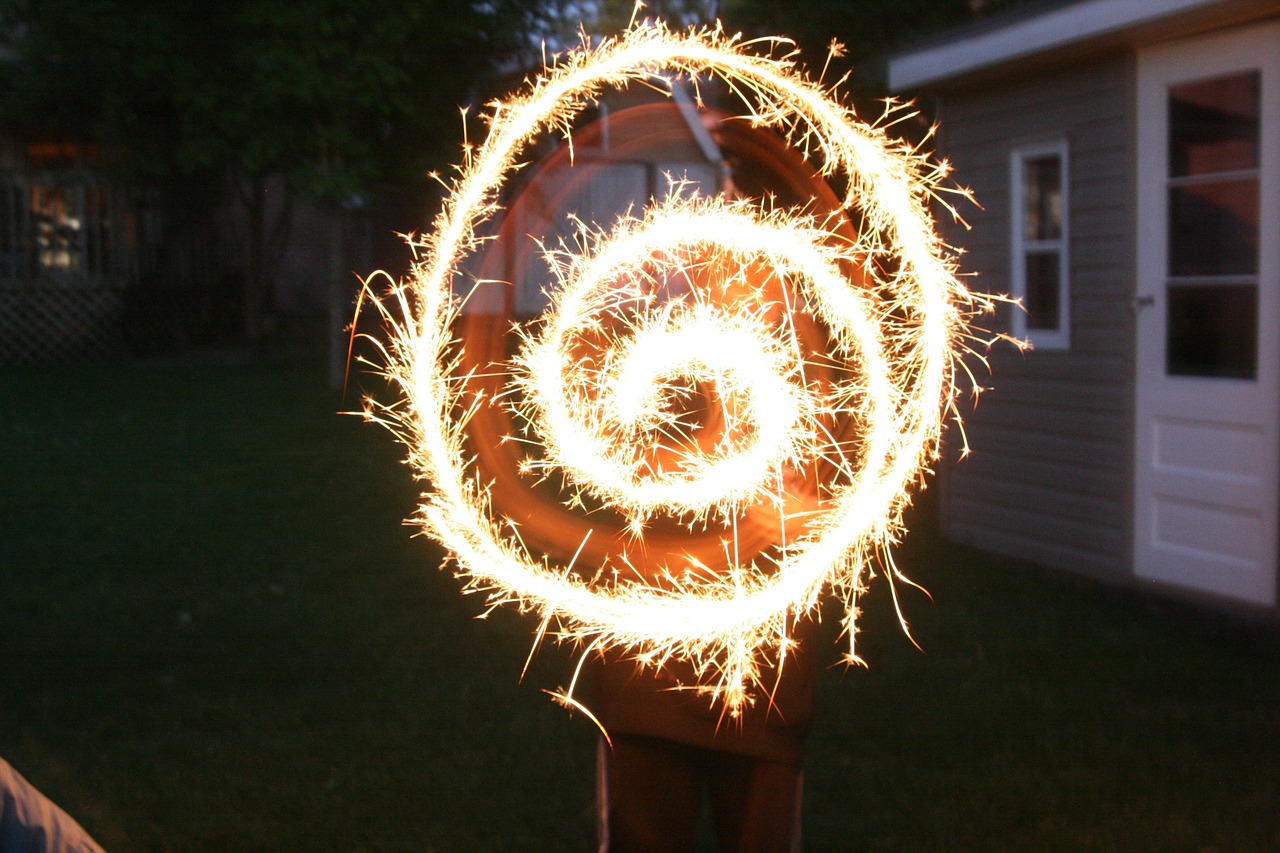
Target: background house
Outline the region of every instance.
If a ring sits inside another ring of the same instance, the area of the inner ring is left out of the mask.
[[[128,284],[136,281],[154,221],[142,199],[108,182],[95,170],[96,147],[73,134],[10,128],[0,134],[0,365],[76,359],[116,354],[123,348],[120,331]]]
[[[939,148],[982,206],[963,211],[972,229],[957,226],[947,234],[981,289],[1021,298],[1026,312],[1006,308],[995,323],[1035,347],[1025,354],[1001,344],[992,354],[993,391],[967,417],[974,454],[958,464],[950,451],[940,470],[941,525],[951,539],[1065,570],[1273,613],[1277,603],[1277,504],[1280,488],[1280,3],[1274,0],[1063,0],[1022,6],[896,54],[888,65],[890,87],[902,96],[935,98],[940,125]]]

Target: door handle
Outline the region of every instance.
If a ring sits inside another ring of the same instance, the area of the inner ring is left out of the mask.
[[[1132,314],[1136,317],[1144,309],[1155,306],[1155,295],[1135,295],[1129,299],[1129,307]]]

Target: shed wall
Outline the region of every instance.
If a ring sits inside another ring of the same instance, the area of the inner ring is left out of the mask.
[[[972,190],[981,210],[969,205],[962,212],[971,229],[948,225],[945,237],[963,250],[962,269],[977,274],[970,286],[988,293],[1010,292],[1010,157],[1014,149],[1066,139],[1068,146],[1070,345],[1068,351],[1019,351],[1009,343],[998,343],[990,353],[990,373],[974,359],[970,365],[988,392],[961,412],[972,454],[960,460],[960,430],[950,429],[939,470],[940,520],[944,534],[955,541],[1058,568],[1121,581],[1131,576],[1132,526],[1132,422],[1134,331],[1129,302],[1135,277],[1134,109],[1134,58],[1128,51],[948,95],[940,104],[940,150],[955,166],[955,179]],[[1012,307],[1006,305],[984,323],[993,330],[1008,332]]]

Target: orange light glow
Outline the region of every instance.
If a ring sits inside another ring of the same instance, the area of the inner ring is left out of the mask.
[[[430,234],[416,245],[420,259],[411,278],[377,303],[391,326],[381,368],[404,395],[394,403],[367,402],[366,415],[394,430],[426,488],[414,522],[447,547],[468,585],[540,616],[542,629],[592,648],[619,646],[655,666],[673,656],[693,661],[705,691],[733,712],[755,695],[762,663],[785,658],[794,621],[813,611],[827,589],[846,602],[845,626],[852,643],[856,598],[896,534],[912,488],[936,454],[943,418],[953,407],[957,358],[969,338],[968,319],[987,304],[964,289],[928,212],[945,171],[858,117],[831,92],[806,79],[789,59],[760,54],[718,30],[677,33],[647,22],[612,40],[567,54],[517,96],[491,106],[488,137],[469,156]],[[574,245],[547,248],[556,286],[547,315],[519,330],[515,356],[505,359],[463,333],[465,296],[477,285],[470,260],[488,249],[481,224],[500,217],[499,194],[539,135],[568,129],[590,100],[610,91],[672,78],[718,82],[741,96],[744,126],[770,129],[817,165],[816,185],[840,187],[830,204],[790,212],[746,200],[678,194],[602,229],[584,226]],[[508,509],[534,488],[555,488],[569,521],[552,525]],[[520,446],[519,472],[507,476],[485,461],[503,444]],[[519,428],[498,430],[489,416],[503,407]]]

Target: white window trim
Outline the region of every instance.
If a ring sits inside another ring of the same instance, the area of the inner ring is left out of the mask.
[[[1011,296],[1021,303],[1026,297],[1026,252],[1038,249],[1058,252],[1059,270],[1058,311],[1059,327],[1052,330],[1027,328],[1027,312],[1020,307],[1014,307],[1011,330],[1014,337],[1027,340],[1038,350],[1067,350],[1070,346],[1070,294],[1071,290],[1069,249],[1070,245],[1069,148],[1066,140],[1023,147],[1012,150],[1010,158],[1010,209],[1011,247],[1010,280]],[[1060,159],[1062,213],[1061,233],[1058,239],[1047,241],[1029,241],[1025,239],[1024,218],[1024,162],[1054,154]]]

